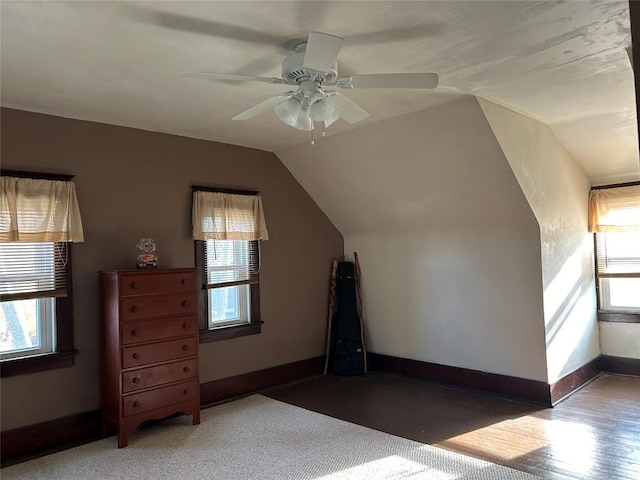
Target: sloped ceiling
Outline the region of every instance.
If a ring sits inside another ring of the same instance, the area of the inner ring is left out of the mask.
[[[476,99],[470,95],[453,102],[380,123],[348,133],[334,136],[313,146],[304,144],[276,152],[280,159],[343,234],[368,232],[387,233],[433,229],[454,229],[462,227],[499,227],[505,225],[537,226],[534,216]]]
[[[514,1],[418,1],[330,2],[316,1],[202,2],[180,1],[152,2],[57,2],[1,1],[1,96],[2,106],[171,133],[275,151],[310,141],[309,135],[281,124],[271,111],[243,123],[230,120],[235,114],[283,90],[281,86],[257,83],[209,82],[179,77],[181,71],[192,70],[278,76],[285,46],[291,39],[304,37],[312,30],[343,36],[347,40],[338,58],[340,74],[433,71],[440,73],[441,87],[434,91],[380,89],[347,91],[347,96],[371,114],[370,118],[355,126],[339,121],[328,130],[330,135],[445,103],[467,93],[483,97],[548,124],[593,180],[638,175],[638,152],[633,75],[626,49],[630,44],[628,3],[624,1],[575,1],[564,2]]]

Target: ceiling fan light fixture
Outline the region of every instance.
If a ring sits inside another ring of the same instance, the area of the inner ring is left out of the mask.
[[[336,109],[333,102],[326,98],[321,99],[316,101],[310,105],[309,110],[309,115],[314,121],[321,122],[325,121],[333,115]]]
[[[284,123],[297,129],[305,131],[313,130],[313,122],[308,113],[308,111],[302,109],[302,105],[297,98],[293,97],[286,101],[275,106],[274,110],[279,119]]]

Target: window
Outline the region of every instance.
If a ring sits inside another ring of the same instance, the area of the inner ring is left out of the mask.
[[[193,223],[196,248],[196,262],[202,281],[200,305],[200,339],[204,342],[260,333],[261,327],[259,290],[260,240],[267,240],[267,234],[262,211],[261,200],[257,192],[208,190],[203,187],[194,187]]]
[[[610,311],[635,312],[640,313],[640,232],[596,232],[597,271],[600,305],[600,309]]]
[[[2,359],[21,357],[29,355],[52,352],[54,348],[53,326],[55,321],[54,314],[54,301],[51,297],[41,299],[30,299],[1,302],[0,307],[0,354]]]
[[[71,241],[82,241],[82,231],[75,193],[75,189],[68,176],[57,176],[39,175],[37,179],[23,177],[34,175],[30,173],[3,171],[0,204],[0,362],[2,377],[73,365],[73,338],[71,264]]]
[[[4,299],[0,304],[0,358],[4,359],[51,352],[55,350],[55,337],[53,328],[55,324],[55,301],[53,295],[57,292],[64,292],[66,286],[64,269],[66,264],[65,244],[61,243],[43,242],[45,243],[0,243],[0,293]]]
[[[258,269],[258,248],[257,241],[237,240],[208,240],[203,242],[204,246],[204,281],[207,291],[207,307],[208,329],[232,325],[242,325],[250,322],[252,317],[251,306],[251,285],[259,284]]]
[[[590,200],[590,229],[595,233],[596,255],[596,269],[599,303],[599,310],[607,312],[631,313],[640,315],[640,185],[628,185],[615,187],[592,189]]]

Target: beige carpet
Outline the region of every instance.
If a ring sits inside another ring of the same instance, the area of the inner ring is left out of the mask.
[[[277,480],[292,479],[338,480],[344,479],[523,480],[539,478],[518,471],[349,423],[258,395],[203,410],[201,426],[191,426],[189,417],[181,417],[140,429],[129,437],[129,447],[117,450],[115,436],[3,469],[0,473],[2,480],[153,479],[243,479]]]

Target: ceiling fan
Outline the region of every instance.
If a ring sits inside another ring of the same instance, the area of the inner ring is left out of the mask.
[[[248,120],[272,108],[281,121],[299,130],[310,131],[314,130],[314,122],[321,122],[323,131],[340,118],[350,123],[355,123],[369,117],[368,113],[346,97],[333,90],[325,90],[325,87],[337,87],[342,89],[361,88],[397,88],[432,89],[438,85],[438,75],[434,73],[394,73],[339,76],[336,59],[343,45],[344,38],[324,33],[313,32],[305,39],[290,42],[292,53],[285,57],[282,63],[282,78],[272,77],[186,71],[180,76],[217,80],[254,81],[272,84],[294,85],[296,89],[278,94],[236,115],[233,120]]]

